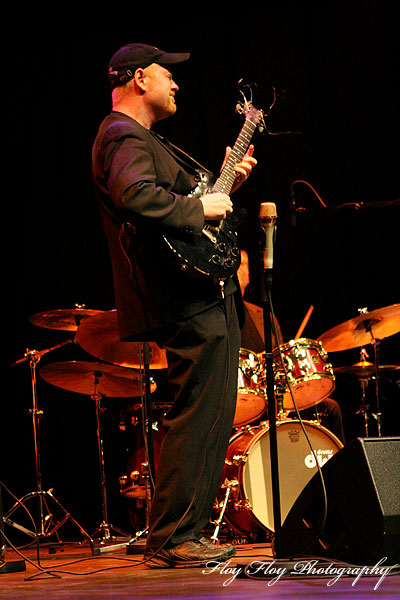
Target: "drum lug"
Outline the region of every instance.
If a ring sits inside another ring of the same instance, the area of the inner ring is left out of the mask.
[[[239,466],[246,463],[248,459],[248,456],[246,455],[235,455],[232,458],[232,460],[231,464],[237,466]]]
[[[319,352],[321,356],[322,359],[327,359],[328,355],[327,351],[325,350],[321,341],[319,339],[317,342],[319,345]]]
[[[225,465],[230,466],[239,466],[247,462],[247,456],[239,455],[234,455],[231,460],[225,459]]]
[[[252,511],[252,507],[248,500],[244,501],[242,500],[238,500],[240,501],[235,502],[234,506],[235,510],[240,511]]]
[[[222,485],[221,483],[221,489],[230,489],[234,487],[237,487],[239,484],[238,480],[236,478],[231,480],[225,479],[223,483]]]

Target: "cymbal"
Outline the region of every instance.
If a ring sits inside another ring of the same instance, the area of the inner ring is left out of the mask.
[[[353,365],[338,367],[333,369],[335,373],[339,373],[350,374],[354,375],[360,378],[366,377],[370,377],[374,375],[376,371],[375,366],[373,363],[366,361],[361,361]],[[400,366],[396,365],[379,365],[379,373],[396,370],[400,370]]]
[[[400,331],[400,304],[396,304],[369,312],[364,313],[337,326],[324,333],[318,338],[327,352],[338,351],[359,347],[373,342],[373,338],[379,340],[392,335]],[[370,330],[372,330],[372,337]]]
[[[81,321],[84,319],[103,313],[104,311],[81,308],[75,308],[73,309],[59,309],[41,312],[31,316],[28,320],[33,324],[42,327],[52,329],[68,331],[76,331]]]
[[[125,369],[121,367],[96,362],[74,361],[60,362],[47,365],[41,368],[39,372],[42,378],[48,382],[58,387],[82,394],[91,395],[98,393],[112,398],[123,397],[135,397],[141,394],[140,374],[129,369]],[[156,386],[154,383],[150,387],[153,392]]]
[[[117,310],[112,310],[83,321],[78,328],[76,340],[79,345],[86,351],[97,358],[113,364],[136,369],[143,367],[143,360],[140,349],[139,342],[121,342],[119,337],[117,321]],[[162,349],[154,342],[149,342],[150,354],[150,369],[162,369],[167,368],[166,352]]]

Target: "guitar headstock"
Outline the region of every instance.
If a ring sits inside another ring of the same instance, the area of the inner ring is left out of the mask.
[[[256,124],[260,132],[264,132],[265,128],[264,115],[263,111],[254,107],[252,100],[253,93],[252,90],[252,86],[249,84],[243,84],[242,78],[238,83],[239,90],[243,98],[243,101],[237,103],[235,111],[237,113],[245,116],[247,121],[249,120]],[[247,98],[245,92],[244,94],[243,88],[247,88],[250,93],[250,99]]]
[[[237,103],[235,112],[246,116],[246,119],[248,119],[255,123],[261,133],[265,133],[269,135],[277,135],[300,134],[302,133],[299,131],[288,131],[270,132],[266,125],[266,120],[275,106],[278,99],[284,99],[286,95],[286,90],[278,90],[273,86],[273,97],[272,102],[267,111],[258,110],[253,106],[252,99],[253,94],[252,87],[257,85],[255,84],[244,84],[242,78],[238,83],[239,90],[243,97],[243,101]],[[245,87],[250,95],[250,99],[248,100],[244,91]]]
[[[249,120],[256,124],[260,132],[263,132],[265,128],[264,115],[263,111],[254,107],[251,102],[247,101],[245,102],[238,102],[236,105],[235,112],[245,116],[247,121]]]

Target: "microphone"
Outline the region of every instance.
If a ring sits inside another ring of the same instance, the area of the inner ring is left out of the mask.
[[[262,203],[260,207],[260,222],[265,234],[265,245],[263,255],[264,270],[272,270],[273,266],[273,245],[276,227],[275,226],[277,218],[276,205],[273,203]]]

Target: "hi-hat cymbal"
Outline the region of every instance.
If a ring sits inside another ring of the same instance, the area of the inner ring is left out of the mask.
[[[81,308],[78,307],[73,309],[59,309],[41,312],[31,316],[28,320],[33,324],[44,328],[68,331],[76,331],[82,320],[103,313],[104,311]]]
[[[317,340],[322,342],[324,349],[328,352],[345,350],[362,346],[372,343],[375,338],[379,340],[392,335],[400,331],[400,304],[396,304],[369,312],[364,313],[333,328],[320,336]]]
[[[335,373],[350,374],[354,375],[359,378],[371,377],[375,374],[376,370],[375,366],[373,363],[366,361],[361,361],[353,365],[337,367],[333,369]],[[390,371],[400,370],[400,366],[396,365],[379,365],[379,374]]]
[[[41,368],[39,372],[42,378],[49,383],[67,390],[88,395],[93,395],[99,393],[104,396],[113,398],[122,397],[136,397],[140,395],[141,389],[140,374],[134,371],[120,367],[96,362],[74,361],[60,362],[47,365]],[[153,392],[156,386],[154,383],[150,385]]]
[[[82,322],[78,329],[76,340],[79,345],[86,351],[97,358],[113,364],[125,367],[140,369],[143,365],[143,359],[140,346],[138,342],[121,342],[118,334],[117,317],[117,310],[112,310],[93,317]],[[163,369],[168,367],[165,350],[160,349],[155,342],[149,342],[150,356],[150,369]]]

